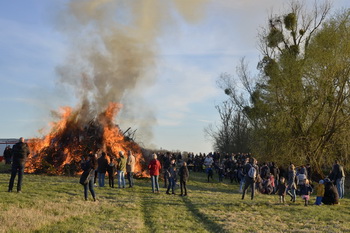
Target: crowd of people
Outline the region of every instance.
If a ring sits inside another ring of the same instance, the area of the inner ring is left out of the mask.
[[[169,187],[173,187],[173,182],[169,177],[168,172],[170,165],[176,163],[175,161],[186,161],[190,171],[195,172],[206,172],[206,182],[212,182],[215,175],[220,183],[225,179],[229,179],[231,183],[236,182],[239,186],[239,191],[242,195],[243,200],[248,189],[250,189],[251,195],[251,199],[254,199],[255,190],[262,194],[278,194],[280,203],[285,203],[285,195],[290,196],[290,201],[295,202],[298,195],[304,200],[305,205],[309,205],[310,196],[316,189],[316,200],[314,204],[319,205],[323,203],[328,205],[337,204],[344,196],[345,173],[343,168],[336,159],[329,175],[318,181],[312,180],[312,170],[310,164],[303,165],[296,167],[292,162],[286,169],[278,166],[273,162],[265,162],[258,164],[258,162],[250,153],[227,154],[223,156],[218,153],[201,154],[195,155],[191,153],[183,160],[181,154],[174,154],[168,153],[159,155],[161,166],[164,166],[164,187],[167,187],[167,181],[169,181]]]
[[[153,153],[147,168],[148,168],[152,186],[152,193],[160,193],[159,180],[161,174],[164,182],[165,193],[169,195],[176,194],[177,180],[180,184],[181,196],[188,196],[187,183],[189,179],[190,172],[206,172],[206,182],[212,182],[217,175],[218,182],[223,182],[224,178],[237,183],[243,200],[249,188],[252,201],[256,191],[262,194],[278,194],[280,203],[285,203],[285,196],[289,194],[291,202],[295,202],[298,195],[304,200],[305,205],[309,204],[310,196],[316,189],[316,205],[327,204],[327,205],[338,204],[340,199],[344,198],[344,193],[345,173],[343,168],[336,159],[331,171],[328,176],[316,182],[312,180],[312,170],[309,164],[297,167],[291,162],[287,169],[278,166],[273,162],[264,162],[259,164],[257,160],[250,154],[226,154],[223,156],[218,153],[201,154],[195,155],[191,153],[184,158],[180,153]],[[134,173],[136,160],[132,151],[128,151],[127,156],[120,150],[118,158],[109,157],[104,151],[99,154],[90,153],[82,157],[81,166],[83,172],[80,178],[80,182],[84,187],[84,198],[88,201],[88,190],[96,202],[95,186],[105,187],[105,175],[108,174],[109,187],[115,188],[114,179],[116,175],[118,188],[126,188],[126,177],[130,188],[134,187]],[[26,159],[29,154],[29,146],[24,142],[24,138],[20,138],[19,142],[12,147],[5,150],[11,150],[11,158],[6,158],[12,165],[11,176],[8,191],[12,192],[16,176],[18,173],[17,192],[21,192],[25,163]]]
[[[117,159],[110,157],[103,151],[99,157],[97,153],[90,153],[82,158],[81,165],[83,172],[80,178],[80,182],[84,187],[84,196],[85,200],[88,200],[88,189],[92,196],[94,201],[96,201],[96,196],[94,186],[97,186],[96,181],[99,187],[105,187],[105,178],[106,172],[108,175],[109,187],[114,188],[114,177],[117,177],[118,188],[125,188],[126,186],[125,176],[127,176],[128,184],[130,188],[134,187],[134,171],[135,167],[136,159],[132,152],[129,149],[127,157],[125,156],[123,151],[119,151],[119,156]]]

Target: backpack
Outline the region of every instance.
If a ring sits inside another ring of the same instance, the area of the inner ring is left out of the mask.
[[[248,172],[248,176],[251,178],[255,179],[256,177],[257,172],[255,167],[253,166],[251,166]]]

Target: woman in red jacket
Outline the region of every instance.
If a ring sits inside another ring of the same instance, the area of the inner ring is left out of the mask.
[[[151,161],[148,166],[149,171],[150,173],[152,184],[152,192],[155,193],[159,193],[159,185],[158,180],[160,172],[161,166],[160,162],[157,159],[157,155],[154,153],[152,156],[153,159]]]

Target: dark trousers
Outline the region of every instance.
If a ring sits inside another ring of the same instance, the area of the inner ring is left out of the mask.
[[[244,199],[246,191],[249,187],[250,185],[251,187],[251,198],[253,201],[255,190],[255,183],[253,179],[249,177],[246,177],[245,180],[245,184],[243,189],[242,200]]]
[[[88,191],[89,189],[94,200],[95,200],[94,182],[94,179],[90,179],[90,181],[86,184],[84,186],[84,196],[86,201],[88,198]]]
[[[97,170],[96,169],[94,175],[94,180],[93,181],[95,185],[97,180],[98,174]]]
[[[180,180],[180,183],[181,195],[185,194],[183,195],[187,195],[186,181]]]
[[[109,186],[113,188],[114,188],[114,174],[112,172],[108,172]]]
[[[168,184],[167,186],[167,179],[168,181],[167,175],[167,171],[168,170],[164,169],[164,175],[163,173],[164,183],[164,188],[167,188]]]
[[[134,172],[128,172],[127,174],[127,178],[129,183],[129,187],[133,187],[134,186],[133,173]]]
[[[22,182],[24,173],[24,164],[20,164],[14,163],[12,165],[11,176],[9,184],[9,188],[7,189],[10,191],[12,191],[14,185],[14,181],[16,177],[18,171],[18,178],[17,187],[17,191],[21,191],[22,186]]]

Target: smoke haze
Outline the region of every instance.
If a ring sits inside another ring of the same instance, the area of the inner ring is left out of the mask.
[[[59,83],[73,87],[76,96],[80,101],[80,121],[83,123],[90,120],[106,109],[110,102],[116,102],[124,105],[120,116],[126,124],[137,123],[139,129],[149,136],[151,135],[151,127],[156,120],[149,105],[142,101],[142,90],[154,82],[154,70],[158,53],[156,41],[165,28],[174,27],[179,16],[190,22],[196,22],[201,18],[202,6],[205,1],[201,0],[188,1],[184,0],[174,0],[168,1],[156,0],[73,0],[68,2],[61,13],[58,27],[66,36],[70,51],[65,63],[58,67]]]

